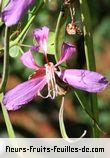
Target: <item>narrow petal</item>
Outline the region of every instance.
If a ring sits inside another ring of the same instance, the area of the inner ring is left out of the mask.
[[[76,70],[69,69],[65,70],[58,74],[63,81],[74,87],[78,89],[84,90],[90,92],[95,92],[93,93],[99,92],[105,88],[106,88],[106,87],[108,83],[107,79],[100,74],[92,71],[86,70]]]
[[[17,86],[5,94],[4,99],[3,97],[3,102],[7,109],[8,110],[15,110],[19,109],[22,105],[27,103],[33,99],[35,95],[36,96],[38,92],[38,91],[43,90],[41,89],[45,86],[46,82],[46,77],[39,77],[41,78],[32,79],[20,84],[20,85]]]
[[[8,4],[7,5],[3,10],[2,14],[2,18],[6,25],[9,27],[9,26],[17,24],[21,18],[22,18],[29,8],[34,2],[34,0],[9,0]]]
[[[61,64],[63,62],[70,59],[72,55],[76,52],[76,48],[75,45],[74,45],[67,43],[63,43],[62,45],[61,52],[61,56],[57,64],[55,65],[57,66]]]
[[[49,28],[45,26],[44,27],[37,29],[34,30],[33,33],[34,38],[37,40],[40,51],[46,54],[47,52],[47,43],[49,31]]]
[[[23,64],[27,67],[33,69],[39,69],[39,67],[35,62],[34,58],[33,58],[31,50],[29,50],[29,51],[23,54],[20,59]]]

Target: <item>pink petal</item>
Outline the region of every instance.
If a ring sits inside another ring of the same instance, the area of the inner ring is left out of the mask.
[[[29,50],[29,51],[23,54],[20,59],[23,64],[27,67],[33,69],[39,69],[39,67],[35,62],[34,58],[33,58],[31,50]]]
[[[38,92],[38,91],[43,90],[41,89],[45,86],[46,82],[46,77],[39,77],[41,78],[32,79],[20,84],[5,94],[4,99],[3,97],[3,102],[7,109],[8,110],[15,110],[19,109],[22,105],[27,103],[33,99],[35,95],[36,96]]]
[[[55,65],[57,66],[61,64],[63,62],[70,59],[72,55],[76,52],[76,48],[75,45],[74,45],[67,43],[63,43],[62,45],[61,52],[61,56],[57,64]]]
[[[93,93],[99,92],[105,88],[106,88],[106,87],[108,83],[107,79],[100,74],[92,71],[86,70],[76,70],[69,69],[65,70],[58,74],[63,81],[76,88],[90,92],[95,92]]]
[[[2,14],[2,18],[5,23],[8,27],[14,25],[18,23],[21,18],[25,15],[31,5],[34,5],[32,4],[36,1],[34,0],[9,0],[8,4],[7,4],[3,10],[1,16]]]
[[[38,43],[40,51],[43,51],[44,54],[48,53],[47,52],[47,43],[49,31],[49,28],[45,26],[44,27],[37,29],[36,28],[33,32],[33,34]]]

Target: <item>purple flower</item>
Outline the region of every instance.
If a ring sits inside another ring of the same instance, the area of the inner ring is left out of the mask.
[[[9,0],[8,4],[6,6],[3,10],[1,14],[2,18],[6,25],[6,26],[10,27],[9,26],[17,24],[21,18],[22,18],[29,8],[34,2],[36,0]]]
[[[42,50],[45,54],[46,56],[47,52],[47,43],[49,31],[49,28],[45,26],[39,29],[36,29],[33,31],[33,35],[36,40],[37,40],[39,48],[42,53]]]
[[[27,67],[35,70],[34,74],[30,76],[29,80],[19,85],[5,94],[3,101],[4,104],[8,110],[14,110],[19,109],[22,105],[27,103],[32,100],[35,96],[39,95],[45,98],[49,97],[52,99],[59,95],[61,88],[64,88],[58,83],[57,79],[61,83],[83,90],[94,93],[99,92],[104,89],[107,85],[108,82],[107,79],[98,73],[92,71],[86,70],[68,69],[62,70],[64,71],[59,71],[57,67],[58,66],[63,62],[69,59],[74,54],[76,50],[75,46],[67,43],[63,43],[62,45],[61,52],[61,56],[59,60],[55,65],[51,62],[48,61],[47,54],[47,42],[49,29],[46,27],[42,27],[42,28],[34,30],[34,36],[37,41],[38,45],[34,46],[34,49],[39,47],[39,48],[44,54],[47,63],[43,66],[39,66],[35,61],[32,55],[32,49],[22,55],[21,58],[22,63]],[[44,87],[46,84],[48,88],[48,93],[45,97],[41,95],[41,91]]]

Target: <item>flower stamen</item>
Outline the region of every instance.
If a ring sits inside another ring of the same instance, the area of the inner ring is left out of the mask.
[[[45,64],[46,70],[46,76],[47,80],[48,88],[49,97],[52,99],[54,99],[58,94],[58,88],[56,83],[55,74],[55,68],[53,63],[52,62],[48,62],[50,63]]]
[[[49,97],[49,93],[45,96],[41,94],[41,92],[39,90],[37,95],[45,99]]]

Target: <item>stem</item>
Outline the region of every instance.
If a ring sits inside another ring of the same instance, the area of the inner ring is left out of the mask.
[[[81,12],[81,17],[84,25],[83,28],[84,36],[85,42],[84,40],[85,50],[85,54],[86,58],[87,68],[89,70],[95,71],[96,69],[95,63],[95,59],[93,45],[93,39],[92,35],[91,22],[89,11],[88,4],[87,5],[87,0],[79,0],[80,4]],[[90,98],[91,107],[91,111],[94,118],[97,122],[99,122],[98,113],[98,107],[97,98],[97,94],[89,94]],[[93,123],[93,137],[99,137],[99,133],[100,134],[96,124],[94,120]]]
[[[60,26],[63,15],[64,14],[63,11],[60,11],[57,23],[55,33],[55,58],[57,62],[58,60],[58,56],[57,55],[59,50],[58,49],[58,45],[59,37],[58,39],[59,36]]]
[[[5,107],[2,102],[3,97],[3,93],[1,93],[0,96],[0,101],[3,114],[5,122],[7,128],[8,134],[10,138],[15,138],[15,134],[10,120],[9,115]]]
[[[0,94],[1,92],[0,97],[0,101],[2,109],[3,114],[5,121],[9,137],[12,138],[16,137],[15,136],[14,132],[9,116],[5,106],[4,106],[2,102],[3,98],[3,94],[5,90],[8,77],[9,60],[9,29],[7,26],[5,30],[4,45],[4,60],[3,71],[3,75],[0,87]]]
[[[1,83],[0,88],[0,92],[4,92],[5,90],[6,85],[8,77],[8,73],[9,63],[9,29],[7,26],[5,30],[4,45],[4,61],[3,70],[3,74]]]
[[[31,45],[27,45],[25,44],[19,43],[18,46],[30,48],[33,47]]]
[[[63,138],[68,139],[68,138],[65,127],[64,122],[63,116],[64,102],[64,98],[65,100],[64,95],[62,98],[61,105],[59,113],[59,122],[60,130],[62,137]]]
[[[55,57],[56,63],[60,57],[61,47],[61,46],[64,40],[65,34],[66,19],[65,15],[64,17],[65,8],[63,5],[62,8],[59,14],[56,26],[55,35]]]
[[[78,141],[86,135],[86,130],[84,131],[82,135],[78,138],[74,139],[69,138],[66,132],[65,126],[64,123],[63,115],[64,107],[64,102],[65,100],[64,95],[62,98],[61,105],[59,113],[59,124],[62,138],[71,143],[74,143]]]

